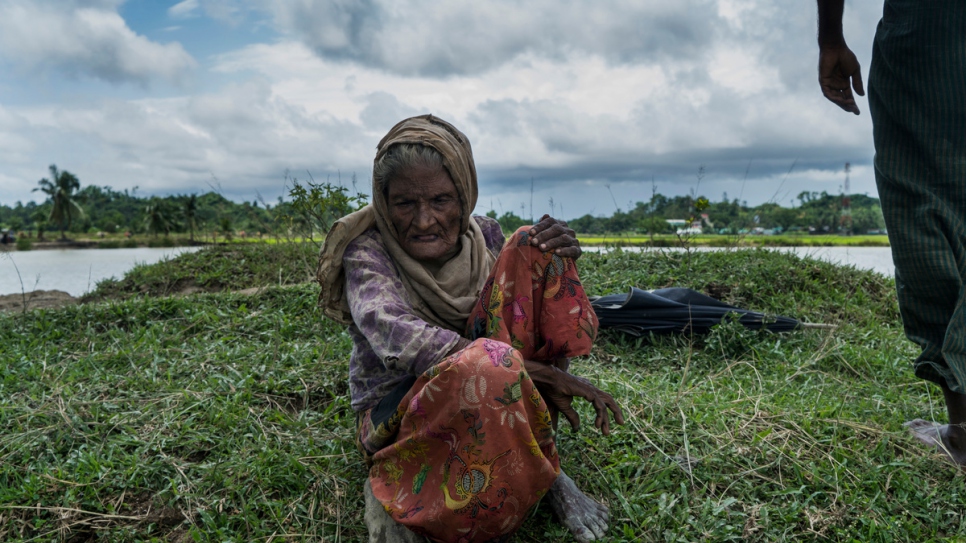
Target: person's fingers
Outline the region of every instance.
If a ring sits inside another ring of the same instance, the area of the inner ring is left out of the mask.
[[[536,244],[541,251],[546,252],[554,252],[556,255],[567,258],[577,258],[583,253],[575,234],[571,230],[559,229],[556,226],[543,232],[541,235],[534,238],[532,243]]]
[[[820,51],[819,60],[819,82],[824,96],[843,110],[859,115],[859,110],[852,93],[853,88],[859,96],[864,96],[860,65],[852,52],[847,48],[824,48]]]
[[[823,93],[827,99],[844,110],[853,113],[858,114],[858,109],[851,95],[851,90],[847,95],[842,91],[837,88],[830,85],[823,85],[822,87]]]
[[[548,214],[544,214],[541,218],[541,220],[530,229],[530,233],[531,237],[538,235],[543,231],[553,226],[557,222]],[[532,238],[531,239],[531,243],[535,244]]]
[[[851,87],[848,84],[848,79],[846,79],[846,83],[841,93],[844,98],[844,102],[847,107],[842,108],[857,115],[859,114],[858,107],[853,96]]]
[[[595,427],[601,431],[603,435],[607,436],[610,432],[608,411],[606,405],[602,399],[598,397],[593,403],[597,415],[595,421]]]
[[[545,399],[548,405],[552,405],[556,408],[558,412],[563,414],[575,431],[579,429],[580,421],[579,416],[572,406],[573,398],[563,386],[552,391],[548,390]]]
[[[575,238],[567,235],[562,235],[543,240],[539,244],[539,249],[544,252],[556,251],[558,249],[562,249],[574,247],[578,247],[579,246]]]
[[[620,425],[624,425],[624,420],[622,410],[615,400],[609,394],[606,402],[608,407],[613,414],[616,423]]]
[[[860,96],[864,96],[865,94],[863,85],[863,81],[861,73],[861,70],[857,69],[853,74],[852,79],[852,84],[855,92]]]
[[[562,242],[572,244],[576,242],[576,235],[573,230],[559,223],[555,223],[534,237],[535,241],[540,244],[542,249],[551,249],[556,246],[548,244],[553,242],[558,244]]]
[[[582,249],[578,246],[573,246],[571,247],[558,248],[554,250],[555,254],[563,258],[569,258],[575,260],[579,258],[582,254]]]
[[[543,250],[549,250],[555,248],[561,243],[566,241],[567,236],[566,229],[562,226],[558,224],[554,224],[533,237],[533,242],[538,245]]]
[[[580,425],[580,421],[579,416],[570,403],[565,406],[558,406],[560,410],[564,415],[570,424],[573,430],[575,431],[579,430]]]

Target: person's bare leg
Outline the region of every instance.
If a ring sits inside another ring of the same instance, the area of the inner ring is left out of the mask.
[[[943,383],[942,388],[949,418],[949,424],[941,424],[934,422],[917,419],[904,423],[916,438],[924,444],[936,447],[946,453],[952,461],[960,465],[966,465],[966,395],[955,393]]]
[[[578,542],[583,543],[603,538],[607,531],[609,518],[609,510],[607,506],[599,503],[588,496],[578,489],[574,481],[561,470],[560,474],[553,484],[548,494],[551,506],[558,519],[573,535]]]
[[[560,474],[551,487],[548,496],[551,506],[558,519],[574,536],[577,541],[581,543],[592,541],[602,538],[607,531],[609,518],[609,509],[606,505],[600,504],[582,492],[570,477],[561,469]],[[554,405],[548,404],[554,432],[558,429],[559,412]],[[564,371],[569,371],[570,358],[559,358],[554,361],[554,365]]]
[[[393,520],[379,501],[374,497],[370,482],[367,477],[364,488],[365,504],[365,521],[369,534],[369,543],[425,543],[427,540],[411,531],[407,528]]]

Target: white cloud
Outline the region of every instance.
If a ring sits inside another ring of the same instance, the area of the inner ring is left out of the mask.
[[[91,77],[114,83],[127,82],[146,84],[155,79],[161,79],[175,83],[181,82],[196,65],[193,59],[178,43],[158,44],[134,33],[114,9],[113,3],[103,3],[98,7],[79,7],[47,2],[29,2],[22,0],[9,0],[0,5],[0,56],[28,71],[50,70],[76,77],[81,76]]]
[[[609,2],[564,2],[545,0],[522,3],[512,0],[496,0],[489,2],[434,2],[424,0],[401,3],[387,0],[305,0],[298,2],[264,0],[263,5],[273,13],[278,28],[301,40],[322,57],[349,61],[399,74],[440,76],[479,73],[526,54],[561,60],[576,52],[598,55],[616,63],[635,62],[647,59],[693,57],[705,48],[713,34],[715,19],[712,0],[693,0],[689,2],[642,2],[630,0]]]
[[[50,161],[79,175],[83,182],[162,193],[206,190],[213,174],[229,195],[279,194],[285,170],[318,177],[355,172],[365,186],[376,142],[400,118],[429,111],[453,122],[472,139],[481,178],[481,207],[500,200],[507,211],[529,197],[529,180],[534,177],[536,197],[544,207],[551,196],[570,218],[589,211],[612,213],[611,191],[621,207],[650,196],[652,174],[662,194],[685,194],[693,187],[699,164],[708,172],[699,189],[717,201],[722,192],[756,203],[775,196],[783,203],[803,189],[837,191],[842,162],[851,160],[856,192],[872,191],[870,118],[846,116],[822,98],[815,80],[814,5],[791,11],[762,0],[699,0],[686,2],[523,4],[514,2],[425,4],[377,2],[253,1],[236,9],[267,8],[286,35],[270,43],[256,43],[214,58],[206,93],[165,99],[101,100],[41,108],[0,110],[0,161],[16,154],[34,166],[22,177],[33,187]],[[866,66],[875,19],[874,8],[855,2],[846,13],[846,33]],[[180,13],[212,16],[223,1],[200,0],[182,5]],[[797,166],[779,190],[791,163]],[[18,171],[0,166],[0,175]],[[3,144],[20,151],[4,153]]]
[[[176,4],[169,8],[168,11],[169,16],[176,18],[184,18],[196,15],[199,5],[198,0],[184,0]]]

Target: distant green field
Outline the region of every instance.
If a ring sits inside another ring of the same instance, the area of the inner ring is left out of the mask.
[[[882,235],[865,235],[849,236],[827,235],[742,235],[738,236],[724,235],[697,235],[693,236],[657,235],[653,237],[637,234],[629,235],[605,235],[577,234],[581,244],[588,246],[637,246],[674,247],[678,246],[763,247],[786,246],[862,246],[885,247],[889,246],[888,236]]]

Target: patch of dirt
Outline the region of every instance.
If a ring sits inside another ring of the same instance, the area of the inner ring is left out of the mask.
[[[0,295],[0,312],[20,312],[24,310],[24,302],[26,301],[26,310],[58,308],[75,304],[80,301],[66,292],[57,290],[38,290],[20,294],[22,293],[4,295]]]
[[[120,511],[124,514],[130,516],[141,517],[141,523],[155,524],[162,528],[171,528],[181,523],[185,518],[183,514],[175,508],[168,506],[164,506],[158,507],[153,498],[150,494],[140,494],[126,500],[121,506]]]

